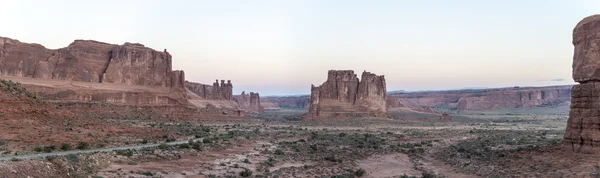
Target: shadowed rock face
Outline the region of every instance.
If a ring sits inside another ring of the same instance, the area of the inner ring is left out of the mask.
[[[215,81],[212,86],[193,82],[185,81],[185,85],[187,89],[188,89],[202,98],[212,100],[232,100],[233,98],[232,91],[233,87],[231,82],[229,79],[226,84],[222,79],[220,85],[216,79],[216,83]]]
[[[156,86],[167,87],[178,87],[182,90],[184,76],[182,71],[172,71],[171,64],[171,56],[167,51],[161,52],[143,46],[140,44],[126,43],[123,45],[117,45],[88,40],[76,40],[67,47],[55,50],[48,49],[38,44],[32,44],[24,43],[8,38],[0,37],[0,74],[13,76],[37,78],[65,80],[101,83],[112,83],[134,85]]]
[[[264,111],[264,109],[261,105],[261,103],[259,93],[249,92],[251,93],[247,94],[243,91],[240,95],[235,95],[233,99],[238,105],[241,110],[256,112],[260,112]]]
[[[595,15],[586,18],[579,22],[573,31],[573,43],[574,47],[573,68],[573,79],[581,84],[573,86],[571,98],[571,108],[569,116],[568,124],[564,138],[564,144],[568,146],[575,151],[597,151],[600,146],[600,99],[599,95],[600,91],[600,45],[600,15]]]
[[[364,71],[360,81],[352,70],[329,70],[327,81],[317,87],[311,85],[311,101],[309,111],[310,117],[348,116],[387,116],[386,95],[386,85],[384,76],[380,76]]]

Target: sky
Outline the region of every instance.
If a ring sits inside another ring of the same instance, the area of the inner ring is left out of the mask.
[[[216,79],[232,80],[234,92],[249,91],[259,92],[261,96],[276,95],[309,94],[311,84],[319,85],[324,82],[330,69],[354,70],[359,76],[364,70],[385,76],[388,90],[437,90],[479,87],[537,86],[574,84],[571,77],[573,52],[572,29],[583,18],[600,12],[600,0],[491,0],[487,1],[477,0],[371,0],[367,1],[349,0],[222,0],[216,1],[194,0],[110,0],[96,1],[74,0],[0,0],[2,17],[0,35],[30,43],[37,43],[52,49],[65,47],[76,39],[87,39],[117,44],[136,42],[160,51],[166,48],[173,57],[173,70],[184,70],[186,80],[210,84]]]

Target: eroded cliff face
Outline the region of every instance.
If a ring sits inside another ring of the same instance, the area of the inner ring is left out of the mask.
[[[579,22],[573,31],[573,43],[574,47],[573,68],[573,79],[580,84],[573,86],[571,104],[571,109],[564,139],[564,144],[574,151],[597,152],[600,147],[600,98],[598,97],[600,92],[600,15],[595,15],[586,18]]]
[[[261,105],[261,103],[259,93],[250,92],[249,94],[246,94],[244,90],[240,95],[237,95],[233,96],[233,100],[237,103],[240,110],[255,112],[260,112],[264,111],[264,109]]]
[[[393,100],[396,100],[404,106],[414,108],[424,106],[436,108],[467,111],[472,110],[483,110],[513,108],[525,108],[551,104],[557,104],[570,101],[571,86],[550,86],[552,87],[508,88],[473,90],[441,91],[427,92],[399,93],[389,95],[388,107],[395,107]]]
[[[311,101],[309,109],[309,117],[351,116],[388,116],[386,104],[386,86],[384,76],[379,76],[365,71],[362,73],[361,80],[358,79],[354,71],[348,70],[329,70],[327,81],[317,87],[311,85]]]
[[[184,75],[182,71],[173,71],[171,65],[171,56],[167,51],[160,52],[144,46],[140,44],[126,43],[123,45],[117,45],[88,40],[76,40],[67,47],[55,50],[47,49],[41,45],[24,43],[8,38],[0,37],[0,74],[12,76],[76,81],[100,83],[110,83],[134,85],[157,86],[183,89],[183,83]]]
[[[232,95],[233,88],[232,84],[230,80],[227,80],[227,83],[223,80],[222,79],[220,85],[217,79],[213,84],[212,86],[204,84],[186,81],[185,80],[185,85],[187,89],[188,89],[202,98],[206,99],[215,100],[233,100],[233,93]]]
[[[273,103],[275,106],[283,108],[308,108],[310,105],[310,100],[311,102],[310,96],[306,95],[307,96],[286,96],[276,97],[274,96],[261,98],[261,101],[267,101]]]

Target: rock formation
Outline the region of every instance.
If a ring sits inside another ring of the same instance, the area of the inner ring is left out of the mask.
[[[275,97],[277,96],[265,97],[261,98],[261,102],[264,101],[268,101],[279,107],[284,108],[309,108],[310,104],[310,98],[309,94],[304,96],[287,96]]]
[[[564,103],[570,101],[571,90],[571,86],[552,86],[548,87],[527,87],[513,88],[515,87],[505,88],[472,90],[437,91],[425,92],[397,93],[388,95],[388,99],[393,101],[388,101],[388,108],[394,108],[393,100],[398,101],[401,105],[412,108],[418,108],[424,106],[435,108],[466,111],[473,110],[482,110],[512,108],[528,108],[543,105]]]
[[[265,109],[261,106],[260,97],[258,93],[251,92],[247,95],[244,90],[240,95],[234,95],[233,99],[238,105],[241,110],[256,112],[261,112]]]
[[[212,86],[186,82],[184,71],[172,71],[172,57],[167,50],[157,51],[136,43],[126,43],[122,45],[118,45],[89,40],[76,40],[66,47],[58,49],[46,49],[43,45],[23,43],[13,39],[0,37],[0,78],[20,82],[39,98],[61,102],[97,101],[121,105],[138,106],[159,106],[178,107],[184,105],[193,108],[205,108],[210,105],[222,109],[236,109],[237,105],[232,100],[232,85],[230,81],[215,82]]]
[[[573,31],[573,43],[574,47],[573,68],[572,78],[579,84],[573,86],[571,97],[571,109],[564,139],[564,144],[574,151],[597,151],[600,146],[600,98],[597,96],[600,92],[600,15],[596,15],[585,18],[577,24]]]
[[[134,85],[156,86],[176,88],[182,89],[184,78],[182,71],[173,71],[171,64],[171,55],[167,52],[160,52],[144,46],[140,44],[130,43],[126,43],[123,45],[117,45],[88,40],[76,40],[67,47],[55,50],[47,49],[43,45],[23,43],[9,38],[0,37],[0,74],[12,76],[76,81],[102,83],[110,83]]]
[[[279,110],[282,108],[280,107],[274,103],[268,100],[265,100],[264,98],[260,100],[260,104],[263,108],[265,110]]]
[[[233,98],[233,93],[232,95],[233,88],[232,84],[230,80],[227,80],[227,83],[223,80],[222,79],[220,85],[218,80],[216,80],[213,84],[212,86],[193,82],[185,81],[185,85],[188,89],[202,98],[206,99],[215,100],[232,100]]]
[[[443,113],[441,117],[440,118],[441,121],[452,121],[452,119],[450,115],[446,113]]]
[[[386,85],[384,76],[380,76],[364,71],[360,81],[352,70],[329,70],[327,81],[317,87],[311,85],[311,101],[309,111],[309,117],[352,116],[388,116],[386,102]]]

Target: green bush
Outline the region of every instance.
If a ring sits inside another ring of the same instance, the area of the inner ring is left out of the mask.
[[[365,170],[361,168],[357,170],[354,172],[354,174],[355,176],[360,177],[361,177],[366,174],[366,170]]]
[[[70,161],[75,163],[79,162],[79,159],[77,155],[73,154],[70,154],[66,156],[69,161],[70,159]]]
[[[169,147],[169,145],[165,143],[161,143],[158,147],[160,149],[168,149]]]
[[[61,147],[61,150],[66,151],[71,150],[71,145],[67,143],[63,143]]]
[[[252,173],[254,173],[250,170],[245,168],[245,169],[238,174],[242,177],[248,177],[252,176]]]
[[[79,142],[76,148],[77,149],[84,150],[89,148],[89,144],[86,142]]]
[[[282,150],[278,149],[276,150],[275,150],[274,154],[277,155],[284,155],[284,152]]]

